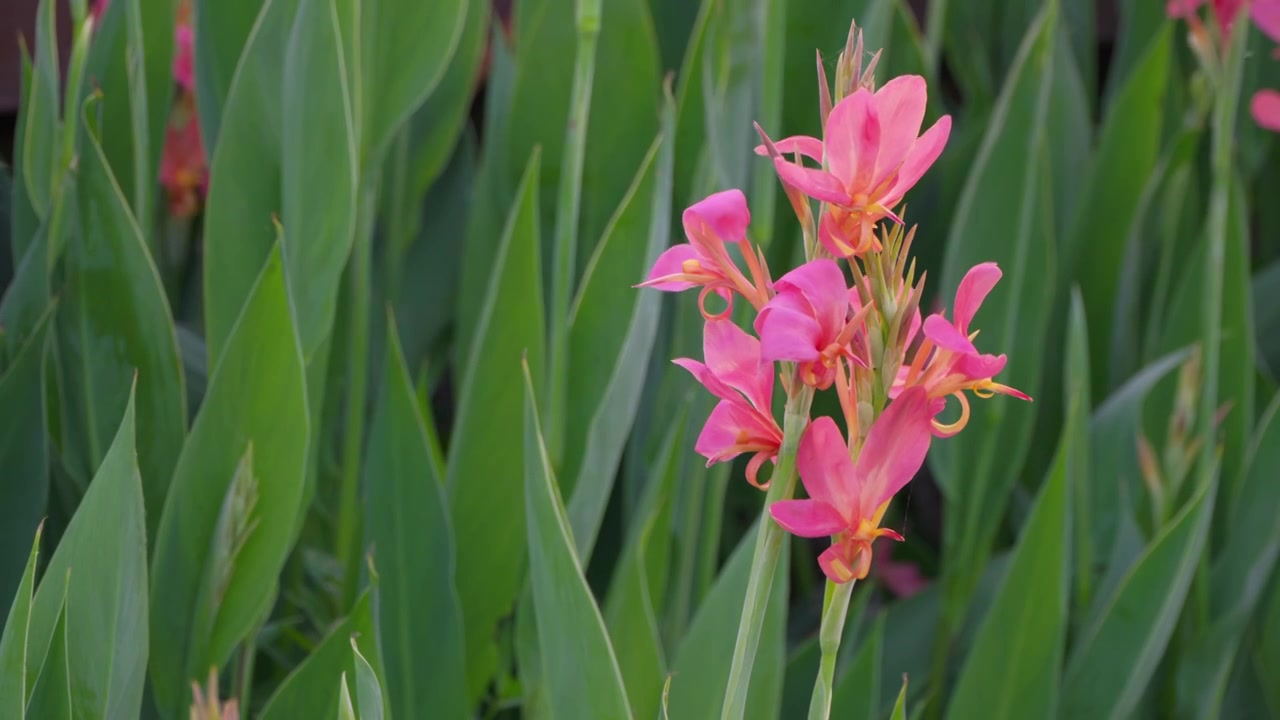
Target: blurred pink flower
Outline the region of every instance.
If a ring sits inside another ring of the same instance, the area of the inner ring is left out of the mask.
[[[944,116],[923,134],[919,135],[927,103],[926,82],[918,75],[895,77],[874,93],[862,87],[835,105],[826,121],[823,142],[804,136],[786,138],[775,144],[779,153],[796,153],[825,164],[826,170],[807,168],[779,157],[773,161],[783,183],[829,205],[819,224],[819,238],[828,251],[839,258],[863,253],[878,245],[872,227],[884,217],[900,220],[892,210],[939,156],[948,140],[951,124],[950,116]],[[756,147],[757,154],[769,154],[766,144]]]
[[[890,593],[899,598],[905,599],[919,593],[929,585],[929,580],[915,563],[894,560],[892,556],[893,551],[891,546],[886,551],[876,556],[871,568],[871,573]]]
[[[798,449],[797,467],[809,499],[779,501],[770,506],[770,513],[782,528],[801,537],[833,536],[833,544],[819,556],[819,563],[825,575],[833,582],[842,583],[866,577],[871,562],[872,544],[877,537],[886,536],[898,540],[903,539],[895,531],[878,527],[889,501],[915,474],[923,463],[930,444],[932,415],[928,399],[922,389],[910,389],[890,404],[871,428],[856,463],[850,457],[848,447],[834,422],[828,417],[817,418],[807,429]]]
[[[176,45],[173,66],[174,77],[180,87],[188,92],[194,92],[193,32],[188,24],[180,24],[176,30]]]
[[[1259,91],[1251,98],[1250,108],[1251,114],[1255,122],[1263,128],[1276,132],[1280,132],[1280,92],[1270,89],[1264,89]]]
[[[680,291],[696,287],[702,288],[698,303],[707,319],[727,317],[732,307],[732,294],[737,292],[759,309],[767,302],[770,282],[762,256],[758,256],[745,235],[751,218],[745,197],[740,190],[732,189],[713,194],[686,209],[682,219],[688,243],[675,245],[660,255],[650,272],[647,280],[637,286],[667,291]],[[738,242],[752,278],[745,277],[729,254],[725,244]],[[709,313],[705,307],[705,297],[713,291],[730,305],[719,313]]]
[[[707,321],[704,328],[704,363],[688,358],[677,358],[673,362],[687,370],[714,395],[721,399],[709,417],[695,444],[695,450],[708,459],[708,465],[729,460],[743,453],[753,453],[746,472],[747,480],[758,487],[757,475],[761,466],[777,454],[783,435],[772,414],[771,405],[774,380],[772,363],[762,362],[760,343],[727,318]]]
[[[961,429],[968,420],[969,406],[963,391],[970,390],[984,398],[993,393],[1002,393],[1026,400],[1032,399],[1021,391],[993,381],[993,377],[1005,367],[1007,357],[979,353],[971,340],[977,333],[970,334],[969,327],[973,317],[1002,275],[996,263],[987,262],[973,267],[960,282],[956,292],[953,320],[947,320],[942,312],[931,315],[922,323],[925,338],[910,366],[901,369],[890,396],[913,386],[923,387],[931,400],[940,401],[954,395],[961,404],[962,416],[958,421],[947,425],[934,423],[934,430],[941,438],[953,435]],[[934,406],[935,411],[940,411],[945,403],[937,402]]]
[[[803,382],[818,389],[830,387],[836,376],[838,362],[841,358],[863,364],[850,350],[850,342],[871,307],[864,308],[850,317],[850,294],[842,270],[834,260],[818,259],[806,263],[786,274],[775,283],[776,294],[760,312],[755,322],[755,328],[761,339],[762,357],[767,361],[789,361],[798,363],[797,369]]]

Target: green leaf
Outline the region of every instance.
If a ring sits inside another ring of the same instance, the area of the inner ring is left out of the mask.
[[[361,653],[355,639],[350,641],[355,669],[357,704],[360,720],[382,720],[384,713],[382,690],[377,674],[371,665]],[[428,704],[420,707],[431,707],[434,714],[438,714],[439,706]]]
[[[1117,377],[1112,363],[1119,340],[1112,331],[1119,326],[1114,316],[1121,311],[1117,302],[1127,246],[1133,224],[1142,221],[1140,197],[1144,194],[1146,181],[1156,167],[1160,145],[1160,129],[1163,118],[1163,100],[1168,83],[1172,30],[1168,27],[1155,37],[1107,111],[1082,201],[1076,214],[1070,242],[1079,255],[1075,275],[1085,302],[1091,333],[1093,387],[1098,399],[1123,378]]]
[[[0,602],[13,596],[22,575],[25,558],[15,549],[24,547],[44,516],[49,492],[49,481],[44,374],[46,333],[52,313],[50,309],[41,318],[0,379],[0,465],[4,470],[0,486],[0,546],[7,550],[0,554]],[[43,273],[43,255],[36,264]]]
[[[58,46],[55,31],[55,14],[56,0],[41,0],[36,11],[35,46],[35,64],[22,113],[23,138],[15,138],[15,143],[22,143],[22,186],[37,216],[43,220],[49,217],[54,192],[55,172],[60,131],[59,112],[59,87]],[[16,238],[13,256],[18,257],[25,253],[28,238]]]
[[[27,681],[27,659],[30,617],[32,604],[36,564],[43,526],[42,522],[37,528],[27,564],[6,619],[0,641],[0,697],[5,699],[6,714],[11,717],[24,718]]]
[[[1028,33],[989,122],[983,143],[963,191],[948,240],[941,295],[948,304],[961,278],[972,266],[985,261],[998,261],[1004,273],[1003,281],[987,299],[976,323],[982,334],[981,346],[985,352],[1009,354],[1009,363],[999,380],[1035,397],[1040,392],[1042,351],[1054,289],[1055,257],[1048,146],[1052,144],[1046,134],[1054,85],[1057,17],[1056,4],[1050,2]],[[962,613],[1000,523],[992,521],[1000,516],[1025,457],[1039,406],[1005,397],[974,401],[964,443],[939,443],[931,455],[947,500],[949,514],[957,520],[946,524],[945,549],[951,559],[944,580],[950,590],[946,610],[954,623]]]
[[[381,400],[371,426],[365,463],[366,545],[372,545],[382,575],[376,603],[379,636],[386,660],[386,684],[391,715],[411,718],[416,710],[429,707],[440,718],[459,718],[468,715],[462,617],[455,585],[455,554],[442,477],[438,476],[431,455],[426,428],[404,360],[394,319],[390,318]],[[364,692],[356,690],[363,703]]]
[[[428,96],[441,80],[460,41],[468,13],[468,4],[483,0],[440,0],[426,4],[415,0],[368,0],[352,5],[360,25],[359,92],[356,97],[360,98],[360,122],[363,127],[361,147],[361,162],[375,163],[393,134]]]
[[[32,602],[29,635],[28,668],[55,661],[56,650],[45,651],[63,612],[73,631],[66,636],[67,664],[76,717],[105,718],[139,717],[147,660],[147,549],[142,486],[135,450],[135,405],[130,394],[115,438],[52,556]],[[66,577],[66,585],[56,581]]]
[[[604,614],[608,630],[631,704],[637,718],[652,718],[657,715],[661,688],[667,672],[667,662],[659,632],[658,618],[666,587],[675,484],[680,466],[685,462],[683,453],[688,414],[687,406],[671,425],[661,448],[652,460],[647,487],[635,513],[636,520],[630,527],[605,600]]]
[[[10,256],[16,268],[30,250],[40,224],[40,219],[32,203],[24,174],[26,163],[23,147],[25,143],[27,122],[34,74],[31,58],[25,43],[20,41],[20,91],[17,115],[13,134],[11,164],[11,186],[9,210],[9,236]]]
[[[149,534],[153,538],[172,474],[185,437],[187,414],[183,371],[167,297],[141,231],[110,168],[90,118],[86,117],[86,141],[79,161],[77,231],[71,235],[65,254],[66,281],[57,321],[60,377],[62,452],[69,470],[86,482],[107,452],[107,444],[132,393],[136,392],[138,435],[138,463],[144,482]]]
[[[1085,436],[1081,397],[1076,395],[1053,468],[1027,518],[1003,580],[976,636],[947,708],[947,717],[1027,718],[1052,716],[1056,707],[1067,626],[1070,571],[1070,530],[1069,461],[1076,445]]]
[[[357,720],[357,715],[353,705],[346,673],[341,674],[340,683],[340,691],[338,703],[338,716],[339,720]]]
[[[1060,711],[1063,718],[1118,718],[1130,716],[1143,694],[1162,657],[1176,624],[1207,537],[1217,486],[1215,480],[1199,488],[1193,497],[1153,541],[1130,570],[1117,590],[1107,601],[1099,619],[1079,635],[1067,665]]]
[[[352,247],[356,225],[357,151],[357,120],[353,86],[356,82],[344,53],[344,27],[338,10],[347,3],[326,0],[300,3],[290,34],[284,60],[281,106],[281,217],[290,237],[298,240],[283,245],[291,298],[297,315],[298,332],[304,358],[308,362],[330,331],[338,297],[338,285]]]
[[[554,717],[633,718],[617,660],[602,618],[583,574],[570,525],[555,479],[541,429],[532,377],[527,362],[524,366],[525,396],[525,496],[531,581],[540,642],[542,676],[549,689],[548,704]]]
[[[328,633],[323,640],[301,664],[297,665],[271,696],[262,710],[261,720],[292,720],[296,718],[334,719],[339,704],[340,680],[343,676],[354,676],[356,672],[353,643],[371,657],[376,657],[377,641],[371,607],[370,591],[365,591],[356,601],[349,614]]]
[[[261,20],[260,11],[271,4],[281,5],[277,0],[224,0],[218,3],[194,2],[192,8],[193,30],[198,41],[193,45],[197,103],[204,147],[209,156],[213,156],[225,117],[232,102],[234,80],[242,58],[242,51],[247,55],[253,45],[252,37]],[[283,41],[272,51],[280,54],[283,50]],[[277,64],[275,74],[278,78],[281,65]],[[292,19],[292,10],[286,15]]]
[[[204,402],[181,454],[159,527],[153,565],[152,682],[161,711],[174,714],[186,708],[189,679],[203,676],[211,666],[219,666],[265,614],[274,595],[276,578],[293,542],[303,483],[309,435],[303,366],[278,246],[270,255],[214,369]],[[247,470],[256,488],[256,502],[245,502],[235,511],[232,525],[246,529],[236,537],[218,535],[219,516],[210,510],[231,502],[239,463],[252,447],[252,464]]]
[[[50,586],[60,585],[62,592],[57,596],[58,602],[55,606],[54,626],[50,629],[47,650],[40,663],[28,663],[27,673],[33,680],[26,706],[26,716],[36,718],[72,718],[74,706],[70,663],[72,652],[68,646],[67,623],[67,597],[69,590],[70,572],[66,571],[60,576],[51,576]],[[62,577],[62,583],[57,582],[58,577]]]
[[[673,141],[659,138],[650,149],[627,196],[623,200],[588,265],[569,318],[569,378],[565,449],[560,476],[574,479],[563,488],[570,498],[569,511],[580,554],[589,558],[613,485],[616,472],[639,406],[658,325],[661,295],[651,290],[638,290],[633,287],[666,247],[670,230]],[[665,138],[670,138],[674,128],[674,106],[668,103],[664,118]]]
[[[235,0],[236,11],[228,7],[225,19],[204,14],[198,22],[233,23],[237,12],[244,12],[247,4],[261,5],[261,12],[244,42],[244,51],[228,84],[217,136],[225,140],[210,148],[210,183],[205,212],[203,256],[204,326],[210,368],[214,368],[256,280],[251,269],[263,267],[277,237],[273,219],[281,210],[282,97],[284,93],[283,78],[290,30],[298,0]],[[234,44],[234,25],[226,25],[227,37],[215,42]],[[213,137],[214,128],[204,125],[205,138]],[[196,42],[197,54],[205,44]],[[197,12],[206,4],[197,2]]]
[[[731,660],[751,564],[757,526],[753,526],[742,538],[701,603],[675,655],[669,698],[669,715],[672,720],[695,719],[717,717],[728,680]],[[780,706],[785,665],[785,626],[789,571],[789,552],[784,545],[775,575],[762,629],[760,643],[750,677],[746,717],[753,719],[776,718]]]
[[[884,615],[875,624],[869,636],[865,638],[849,667],[845,669],[836,685],[831,711],[833,717],[850,719],[863,718],[871,720],[881,717],[880,694],[885,626]]]
[[[523,419],[508,410],[520,404],[523,391],[519,371],[522,353],[527,355],[534,377],[542,377],[544,345],[537,188],[539,155],[535,152],[530,158],[516,203],[512,208],[498,253],[490,261],[494,269],[486,301],[465,363],[469,368],[461,388],[446,472],[452,523],[457,533],[458,563],[458,592],[464,616],[469,697],[477,698],[495,666],[494,632],[499,619],[510,612],[520,586],[525,550],[522,473],[525,461],[522,444],[514,441],[523,433]]]
[[[893,708],[890,720],[906,720],[906,703],[908,687],[908,678],[904,673],[902,685]]]
[[[1269,302],[1271,298],[1280,297],[1280,259],[1254,273],[1251,281],[1252,303],[1255,310],[1254,317],[1254,340],[1257,351],[1257,363],[1260,370],[1267,373],[1272,380],[1280,379],[1280,304]]]

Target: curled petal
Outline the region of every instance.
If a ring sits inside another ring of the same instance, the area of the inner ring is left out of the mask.
[[[961,417],[952,423],[942,423],[936,420],[932,420],[932,433],[939,438],[947,438],[952,437],[961,431],[967,424],[970,414],[970,409],[967,397],[962,392],[956,391],[953,395],[961,405]],[[934,417],[944,408],[936,407],[931,411]],[[939,400],[945,401],[945,397]]]
[[[731,315],[732,309],[732,303],[733,295],[731,291],[726,288],[721,287],[705,286],[699,294],[698,301],[698,307],[705,321],[725,320]],[[712,313],[707,310],[705,302],[708,295],[713,293],[722,299],[726,304],[725,308],[717,313]]]
[[[823,143],[816,138],[805,136],[792,136],[778,141],[773,145],[779,153],[785,155],[792,155],[798,153],[815,161],[821,163],[823,155]],[[762,143],[754,148],[756,155],[769,156],[768,148]]]
[[[954,311],[955,323],[962,333],[967,333],[969,324],[984,300],[1003,275],[995,262],[986,262],[975,266],[968,271],[957,288]]]
[[[836,509],[824,501],[810,500],[785,500],[773,503],[768,509],[776,522],[787,531],[800,537],[813,538],[835,535],[847,529],[847,523]]]

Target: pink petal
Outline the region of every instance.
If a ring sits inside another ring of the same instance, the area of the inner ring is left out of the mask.
[[[181,25],[176,28],[176,45],[173,63],[173,72],[175,79],[181,87],[189,92],[194,91],[193,46],[193,36],[192,29],[185,25]]]
[[[666,291],[681,291],[695,286],[695,284],[684,280],[671,280],[665,281],[661,279],[684,274],[683,265],[688,260],[703,261],[702,257],[692,245],[681,243],[670,248],[663,252],[656,261],[645,282],[641,286]]]
[[[768,419],[763,417],[741,399],[720,401],[710,414],[695,444],[695,451],[714,462],[728,460],[740,454],[741,450],[733,450],[742,443],[744,438],[766,444],[776,441],[781,435]]]
[[[898,174],[898,178],[891,190],[887,192],[881,202],[887,207],[892,207],[913,187],[938,158],[945,147],[951,130],[951,119],[948,115],[941,118],[914,143],[903,160]]]
[[[1280,0],[1254,0],[1251,9],[1251,16],[1253,21],[1262,32],[1275,42],[1280,43]]]
[[[1268,88],[1255,93],[1250,102],[1250,111],[1256,123],[1260,126],[1271,131],[1280,132],[1280,92]]]
[[[740,396],[730,387],[719,379],[708,366],[696,360],[689,358],[677,358],[672,360],[673,364],[683,368],[691,373],[698,382],[714,395],[724,400],[741,402]]]
[[[857,136],[867,124],[873,103],[873,96],[868,90],[860,88],[836,104],[828,117],[824,132],[825,158],[830,171],[848,187],[857,174],[860,163],[867,162],[874,166],[874,151],[870,158],[859,158],[860,144],[857,140]]]
[[[1180,19],[1185,18],[1195,13],[1196,9],[1202,4],[1204,0],[1169,0],[1166,5],[1166,15],[1171,18],[1176,19]]]
[[[818,559],[819,564],[825,575],[834,583],[841,584],[855,579],[857,574],[858,554],[865,545],[860,546],[847,541],[840,543],[834,544],[822,553]]]
[[[831,418],[823,416],[814,420],[806,430],[799,445],[797,456],[797,467],[802,481],[811,499],[827,503],[838,510],[848,520],[856,520],[858,489],[856,472],[843,436]]]
[[[822,339],[822,328],[810,313],[797,311],[774,302],[783,295],[778,295],[763,308],[754,325],[761,339],[761,359],[770,363],[779,361],[810,362],[818,359],[820,352],[818,346]]]
[[[814,538],[835,535],[847,529],[847,524],[836,509],[825,502],[810,500],[782,500],[770,505],[769,510],[774,519],[782,528],[799,537]]]
[[[959,359],[954,366],[954,371],[961,374],[971,380],[981,380],[993,378],[1002,371],[1007,361],[1006,355],[970,354]]]
[[[734,242],[745,237],[750,220],[750,214],[745,197],[740,190],[732,189],[713,194],[686,209],[683,214],[683,225],[690,242],[695,245],[714,241],[727,242]]]
[[[849,202],[848,194],[842,183],[834,176],[824,171],[802,167],[780,157],[774,161],[775,168],[781,180],[786,184],[813,198],[827,202],[842,204]]]
[[[962,333],[967,333],[970,322],[986,297],[1003,275],[996,263],[986,262],[975,266],[969,270],[959,284],[956,294],[955,305],[953,312],[955,323]]]
[[[942,316],[935,313],[924,320],[923,327],[925,336],[941,348],[963,354],[973,354],[977,352],[971,341],[954,325]]]
[[[762,369],[760,342],[729,320],[715,320],[706,322],[704,330],[704,357],[710,371],[718,380],[740,392],[758,408],[767,412],[771,404],[773,370],[768,363]]]
[[[860,237],[856,231],[861,228],[856,219],[849,223],[855,232],[850,233],[849,229],[836,220],[831,211],[822,214],[819,225],[819,240],[832,255],[838,257],[846,257],[852,254],[848,249],[857,247],[860,241]],[[840,247],[842,242],[847,248]]]
[[[930,445],[933,413],[926,391],[920,387],[911,387],[891,403],[871,427],[858,459],[856,473],[861,482],[860,514],[867,517],[909,482],[922,465]]]
[[[881,129],[881,137],[874,178],[871,183],[871,187],[878,187],[901,164],[917,140],[926,109],[927,99],[927,89],[925,79],[917,75],[895,77],[875,92],[874,99]]]
[[[780,295],[792,290],[798,290],[810,304],[813,315],[818,321],[823,331],[824,346],[833,340],[843,327],[849,310],[848,287],[842,270],[836,261],[829,259],[818,259],[807,262],[784,275],[776,281],[775,287]]]
[[[778,152],[789,157],[796,153],[821,163],[823,154],[823,144],[819,139],[807,136],[793,136],[777,141],[774,145]],[[755,147],[754,151],[757,155],[768,156],[768,149],[762,144]]]

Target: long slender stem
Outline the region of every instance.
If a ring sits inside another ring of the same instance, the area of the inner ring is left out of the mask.
[[[549,386],[548,401],[544,423],[548,430],[548,446],[553,462],[558,464],[562,456],[564,440],[562,428],[567,396],[569,310],[575,283],[579,217],[586,139],[601,13],[600,0],[578,0],[576,11],[578,43],[569,117],[561,169],[562,174],[557,203],[551,292]]]
[[[820,673],[816,679],[809,710],[809,720],[825,720],[829,719],[834,692],[834,673],[852,590],[855,585],[855,581],[839,584],[827,580],[819,639],[821,651]]]
[[[768,508],[775,502],[791,498],[794,493],[796,481],[796,456],[800,437],[807,425],[813,394],[812,387],[795,383],[800,386],[788,401],[784,421],[784,439],[778,455],[776,467],[770,482],[757,534],[757,539],[721,715],[722,720],[740,720],[745,711],[749,679],[759,642],[763,621],[785,532],[769,517]]]
[[[343,609],[349,607],[355,600],[359,583],[359,557],[358,536],[362,507],[359,496],[359,486],[367,390],[370,328],[370,281],[372,258],[372,233],[376,207],[376,192],[372,183],[367,183],[361,190],[357,205],[357,222],[353,253],[348,272],[348,281],[350,285],[348,379],[346,410],[347,414],[343,441],[342,466],[336,547],[336,554],[345,569],[343,591]]]

